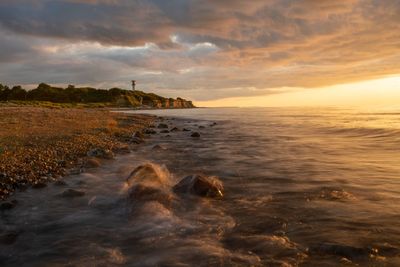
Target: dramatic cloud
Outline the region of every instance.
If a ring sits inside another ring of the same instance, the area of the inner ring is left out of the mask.
[[[251,1],[233,0],[11,0],[2,0],[0,6],[0,82],[11,84],[33,84],[42,81],[59,84],[81,84],[106,87],[117,86],[128,87],[131,79],[139,80],[139,88],[173,96],[180,95],[200,100],[234,96],[257,95],[280,92],[285,88],[316,87],[380,77],[386,75],[400,73],[400,2],[391,0],[255,0]]]

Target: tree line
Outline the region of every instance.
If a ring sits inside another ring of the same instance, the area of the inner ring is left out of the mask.
[[[70,85],[66,88],[55,87],[41,82],[36,89],[28,90],[23,89],[21,86],[15,86],[11,88],[0,84],[0,101],[46,101],[56,103],[117,103],[121,106],[128,106],[151,105],[158,101],[163,102],[167,99],[152,93],[145,93],[137,90],[133,91],[116,88],[112,88],[107,90],[103,89],[98,89],[87,87],[77,87]]]

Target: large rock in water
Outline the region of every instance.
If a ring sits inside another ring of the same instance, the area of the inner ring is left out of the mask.
[[[128,195],[128,199],[132,201],[137,204],[150,201],[154,201],[158,202],[167,207],[170,206],[174,197],[170,189],[170,185],[169,181],[167,177],[167,173],[158,167],[152,164],[148,163],[139,166],[130,174],[126,182],[129,187]]]
[[[223,197],[223,192],[224,190],[222,182],[218,178],[214,176],[195,175],[191,175],[184,178],[177,184],[173,187],[173,191],[178,194],[192,194],[204,197],[210,197],[214,198],[219,197]]]
[[[129,176],[126,181],[129,187],[136,183],[157,184],[161,185],[165,183],[165,182],[159,171],[157,170],[156,169],[154,165],[149,163],[148,163],[141,165],[134,169]]]

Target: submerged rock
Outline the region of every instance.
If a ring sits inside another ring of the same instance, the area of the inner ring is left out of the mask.
[[[157,134],[157,131],[156,131],[152,129],[145,129],[144,132],[145,134],[152,135]]]
[[[15,243],[20,233],[20,231],[17,231],[13,230],[15,231],[10,231],[0,235],[0,244],[7,245],[11,245]]]
[[[160,145],[156,145],[152,147],[152,150],[165,150],[165,147],[164,147]]]
[[[196,132],[195,132],[191,134],[191,137],[198,138],[200,137],[200,133]]]
[[[204,197],[223,197],[223,192],[224,190],[222,182],[218,178],[214,176],[192,175],[184,178],[177,184],[173,188],[173,192],[180,194],[192,194]]]
[[[171,129],[171,132],[175,132],[180,131],[180,129],[176,127],[175,127]]]
[[[160,133],[169,133],[171,131],[167,130],[164,130],[160,131]]]
[[[132,137],[130,141],[132,143],[136,144],[140,144],[145,142],[143,138],[137,137]]]
[[[13,200],[15,201],[5,202],[0,203],[0,211],[8,210],[12,209],[16,206],[17,202],[18,201]]]
[[[64,191],[61,195],[62,197],[71,198],[76,197],[80,197],[85,195],[85,192],[83,191],[81,191],[73,189],[68,189]]]
[[[159,129],[167,129],[168,127],[168,125],[164,123],[160,123],[158,126]]]
[[[201,125],[197,128],[202,129],[204,129],[206,127]]]
[[[143,139],[145,137],[143,133],[138,131],[136,131],[134,135],[131,137],[136,138],[138,138]]]

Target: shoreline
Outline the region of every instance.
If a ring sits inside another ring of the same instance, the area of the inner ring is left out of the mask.
[[[155,116],[139,114],[130,114],[114,112],[106,109],[71,108],[53,109],[55,108],[37,107],[16,106],[12,107],[0,107],[0,137],[0,203],[19,191],[25,191],[28,187],[37,188],[46,187],[47,183],[61,181],[62,177],[82,172],[86,169],[97,167],[101,162],[114,158],[114,154],[129,153],[136,143],[141,142],[139,137],[135,137],[134,134],[150,127],[155,120]]]

